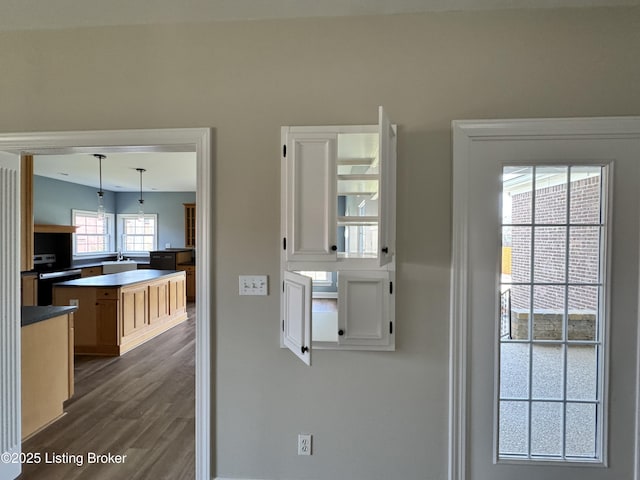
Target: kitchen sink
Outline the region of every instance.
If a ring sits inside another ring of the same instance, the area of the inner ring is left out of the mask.
[[[135,270],[137,269],[137,262],[132,260],[122,260],[118,261],[102,261],[103,270],[103,274],[117,273],[126,271]]]

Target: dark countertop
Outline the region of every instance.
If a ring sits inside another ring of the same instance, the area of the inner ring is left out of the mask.
[[[89,277],[57,283],[54,286],[54,288],[65,287],[79,287],[116,288],[133,284],[157,279],[165,276],[169,276],[179,274],[184,272],[170,270],[140,269],[104,275]]]
[[[70,313],[75,311],[79,308],[76,306],[23,306],[21,309],[21,325],[22,327],[46,320]]]

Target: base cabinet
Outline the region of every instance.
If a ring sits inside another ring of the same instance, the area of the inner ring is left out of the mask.
[[[77,355],[121,355],[187,319],[186,302],[186,280],[184,271],[175,273],[152,280],[125,286],[100,288],[79,286],[66,287],[54,286],[54,305],[77,304],[78,308],[75,314],[75,331],[74,350]]]
[[[196,269],[195,265],[178,265],[178,270],[185,271],[186,275],[186,295],[187,301],[192,302],[196,300]]]
[[[54,421],[64,414],[63,403],[74,394],[73,347],[73,312],[23,327],[21,331],[21,372],[22,394],[21,398],[22,422],[22,439],[26,438]]]

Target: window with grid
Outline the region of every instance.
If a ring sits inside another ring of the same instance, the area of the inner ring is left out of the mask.
[[[118,214],[119,236],[120,243],[118,248],[124,253],[148,253],[149,251],[157,249],[157,214],[145,214],[142,217],[136,214]]]
[[[104,254],[109,253],[114,251],[113,219],[113,214],[106,214],[101,217],[97,212],[77,210],[72,210],[72,223],[76,227],[76,231],[73,237],[73,252],[74,256],[84,256]]]
[[[605,317],[604,294],[606,166],[508,166],[503,168],[502,211],[502,268],[500,285],[499,346],[496,423],[498,459],[597,462],[601,460],[605,430],[602,423],[604,416],[605,355],[604,348]]]

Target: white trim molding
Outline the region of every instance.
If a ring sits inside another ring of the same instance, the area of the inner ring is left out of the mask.
[[[126,152],[182,151],[195,152],[197,161],[197,186],[196,203],[200,206],[196,213],[196,220],[198,253],[196,329],[196,466],[195,479],[200,480],[211,480],[214,467],[212,456],[212,431],[214,427],[212,419],[212,401],[215,369],[210,347],[216,342],[212,335],[215,330],[212,308],[213,284],[213,208],[213,137],[211,128],[182,128],[178,129],[157,129],[16,133],[0,134],[0,150],[20,154],[94,153],[98,148],[101,153]]]
[[[467,480],[469,476],[467,461],[468,445],[468,416],[469,380],[467,351],[469,344],[468,334],[469,320],[469,261],[468,257],[470,236],[468,215],[469,207],[468,187],[471,181],[468,168],[474,160],[473,143],[494,140],[578,139],[582,138],[603,139],[640,139],[640,117],[599,117],[593,118],[528,119],[502,120],[475,120],[453,121],[453,220],[450,320],[449,367],[449,405],[448,480]],[[640,480],[640,383],[636,384],[635,453],[634,464],[635,480]],[[636,380],[640,371],[640,329],[637,331]]]

